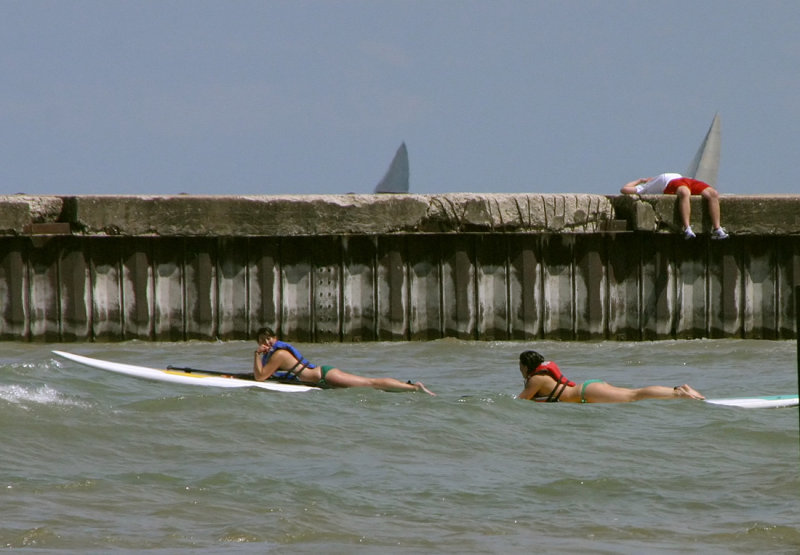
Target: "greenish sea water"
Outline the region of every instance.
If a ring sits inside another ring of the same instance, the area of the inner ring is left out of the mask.
[[[517,368],[517,353],[530,347],[541,351],[576,382],[599,377],[619,386],[690,384],[710,398],[797,392],[795,342],[714,340],[641,343],[473,342],[445,340],[431,342],[297,345],[310,360],[366,375],[421,380],[439,396],[360,390],[335,390],[296,394],[194,387],[151,382],[84,367],[51,355],[51,349],[146,366],[184,365],[235,371],[249,371],[253,342],[0,344],[0,548],[37,552],[126,553],[518,553],[541,552],[621,553],[796,553],[800,551],[798,409],[730,409],[691,401],[647,401],[623,405],[540,404],[515,399],[523,386]]]

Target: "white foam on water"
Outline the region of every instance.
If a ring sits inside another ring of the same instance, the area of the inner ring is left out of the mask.
[[[31,408],[27,405],[53,405],[68,406],[89,407],[88,403],[82,401],[69,398],[58,391],[46,385],[38,387],[29,387],[18,385],[0,385],[0,399],[10,403],[18,405],[26,409]]]

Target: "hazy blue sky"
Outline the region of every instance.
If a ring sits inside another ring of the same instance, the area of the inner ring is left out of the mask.
[[[615,193],[626,180],[667,171],[685,172],[717,111],[722,119],[722,157],[718,187],[722,193],[800,193],[795,165],[800,154],[800,4],[797,0],[579,1],[330,0],[326,1],[134,1],[0,0],[0,193],[48,194],[139,193],[251,194],[372,192],[402,141],[409,147],[412,192],[570,192]]]

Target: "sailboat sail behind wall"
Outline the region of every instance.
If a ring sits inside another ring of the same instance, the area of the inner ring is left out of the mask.
[[[409,193],[409,162],[407,149],[404,142],[398,149],[385,175],[375,188],[374,193]]]
[[[721,143],[721,126],[719,114],[716,114],[702,144],[700,146],[694,159],[690,165],[685,175],[692,178],[705,182],[716,188],[720,161]]]

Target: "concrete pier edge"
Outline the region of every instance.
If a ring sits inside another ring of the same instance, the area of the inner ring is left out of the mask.
[[[163,340],[247,338],[262,324],[278,328],[287,339],[313,341],[399,340],[456,337],[472,339],[655,339],[705,337],[794,338],[793,291],[800,273],[800,195],[721,196],[723,226],[733,235],[727,241],[710,241],[708,216],[701,198],[692,198],[692,226],[699,235],[697,241],[682,240],[674,197],[571,194],[459,194],[436,195],[126,196],[0,196],[0,339],[12,340],[79,341],[136,339]]]

